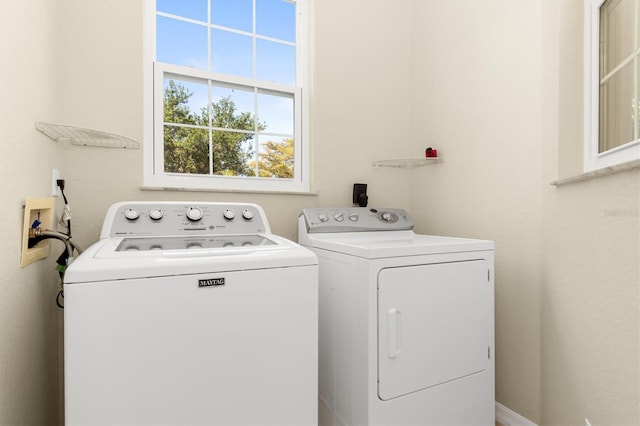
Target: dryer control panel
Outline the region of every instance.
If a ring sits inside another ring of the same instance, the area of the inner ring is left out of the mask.
[[[300,217],[304,217],[306,227],[308,233],[325,233],[348,232],[413,230],[414,225],[410,217],[406,211],[402,209],[385,208],[351,207],[353,208],[311,208],[303,209]]]
[[[256,204],[203,202],[150,202],[140,201],[117,203],[111,206],[107,213],[100,238],[143,236],[191,236],[214,235],[234,235],[271,233],[264,210]]]

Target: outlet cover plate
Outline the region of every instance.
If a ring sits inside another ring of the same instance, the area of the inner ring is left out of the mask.
[[[55,197],[56,197],[60,195],[60,191],[57,182],[60,178],[60,174],[59,170],[54,168],[53,170],[52,168],[52,176],[51,195]]]

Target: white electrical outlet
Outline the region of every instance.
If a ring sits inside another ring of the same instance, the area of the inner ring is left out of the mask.
[[[60,191],[56,181],[60,179],[60,174],[59,170],[54,168],[53,170],[52,168],[52,178],[51,195],[55,197],[59,196],[60,195]]]

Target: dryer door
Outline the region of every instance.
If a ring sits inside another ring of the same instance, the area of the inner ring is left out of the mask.
[[[383,401],[483,371],[489,364],[491,340],[492,308],[492,291],[488,274],[489,266],[485,260],[466,261],[381,269],[378,276],[378,395]]]

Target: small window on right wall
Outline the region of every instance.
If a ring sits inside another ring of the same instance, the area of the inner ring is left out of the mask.
[[[585,172],[640,159],[640,0],[585,0]]]

